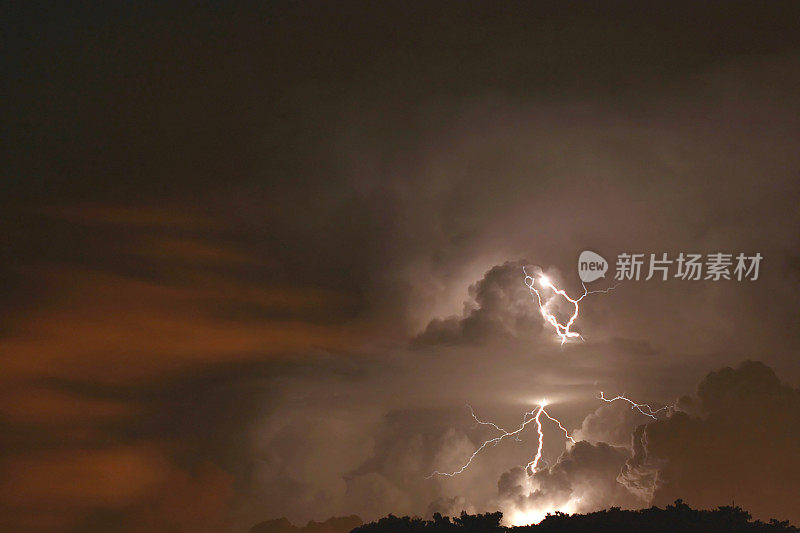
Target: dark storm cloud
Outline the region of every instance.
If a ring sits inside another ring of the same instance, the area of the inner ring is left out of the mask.
[[[728,367],[708,375],[698,386],[697,395],[700,408],[707,414],[699,417],[678,411],[667,420],[648,424],[634,434],[634,455],[620,478],[640,491],[651,492],[654,504],[661,505],[680,497],[694,505],[704,507],[716,506],[728,501],[734,501],[758,517],[788,519],[796,523],[800,518],[796,506],[795,480],[800,476],[800,459],[797,453],[797,443],[800,438],[800,391],[781,382],[772,369],[758,362],[746,362],[734,369]]]

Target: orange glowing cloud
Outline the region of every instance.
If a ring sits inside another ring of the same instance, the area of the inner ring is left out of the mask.
[[[217,278],[192,286],[174,286],[106,274],[73,271],[59,273],[58,280],[69,287],[53,306],[18,319],[13,334],[0,340],[0,351],[9,355],[5,362],[2,381],[47,377],[89,378],[110,383],[143,378],[184,369],[189,365],[262,358],[319,350],[341,350],[352,344],[357,336],[352,326],[304,321],[298,314],[308,309],[328,307],[333,314],[343,298],[330,293],[282,288],[249,287]],[[288,317],[261,321],[218,316],[225,306],[246,305],[261,306]]]

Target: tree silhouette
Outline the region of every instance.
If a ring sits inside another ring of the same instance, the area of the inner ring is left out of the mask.
[[[581,515],[569,515],[559,512],[549,514],[537,525],[514,527],[501,526],[502,512],[471,515],[462,511],[461,516],[451,519],[436,512],[431,520],[405,516],[401,518],[391,515],[353,529],[352,533],[518,533],[601,533],[605,532],[624,533],[652,532],[657,533],[800,533],[800,529],[784,521],[773,519],[766,523],[759,520],[753,521],[750,513],[737,506],[723,506],[713,510],[695,510],[679,499],[662,509],[654,507],[638,510],[623,510],[618,507]]]

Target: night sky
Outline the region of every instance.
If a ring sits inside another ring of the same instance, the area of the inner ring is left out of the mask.
[[[370,521],[388,515],[502,511],[509,517],[565,508],[573,512],[667,504],[679,498],[696,507],[739,504],[759,518],[800,519],[800,30],[798,2],[292,2],[253,3],[18,3],[3,6],[2,176],[0,200],[0,528],[10,531],[245,531],[262,520],[285,517],[296,524],[353,514]],[[618,253],[761,253],[758,281],[632,280],[582,301],[576,327],[585,340],[561,345],[524,286],[523,266],[538,265],[570,295],[581,295],[577,256],[592,249],[612,261],[608,287]],[[543,468],[530,478],[522,468],[536,450],[536,430],[485,450],[462,475],[425,477],[435,470],[456,470],[493,431],[471,419],[467,401],[481,418],[514,428],[542,398],[579,443],[567,446],[557,427],[544,425]],[[656,423],[620,402],[603,404],[599,391],[671,408]]]

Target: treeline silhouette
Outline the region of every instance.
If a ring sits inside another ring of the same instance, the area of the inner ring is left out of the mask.
[[[638,510],[623,510],[617,507],[586,514],[569,515],[562,513],[549,514],[537,525],[507,527],[501,526],[502,512],[470,515],[463,511],[460,516],[451,519],[436,512],[431,520],[405,516],[399,517],[391,515],[353,529],[352,533],[483,533],[491,532],[522,533],[567,533],[578,532],[585,533],[608,532],[622,533],[659,532],[721,533],[738,532],[785,532],[800,533],[799,529],[788,522],[772,519],[768,522],[753,521],[751,514],[737,506],[723,506],[713,510],[696,510],[679,500],[663,509],[656,507]]]

